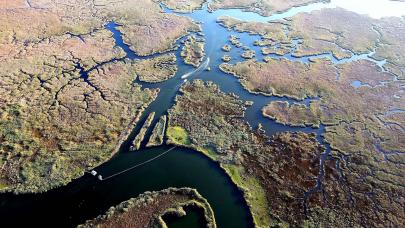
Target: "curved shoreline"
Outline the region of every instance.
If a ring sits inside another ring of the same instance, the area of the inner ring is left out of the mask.
[[[181,216],[185,214],[184,207],[196,207],[202,209],[204,213],[204,217],[207,227],[208,228],[215,228],[217,227],[213,210],[207,200],[199,194],[196,189],[188,188],[169,188],[160,191],[146,192],[135,198],[130,199],[110,208],[105,214],[97,216],[95,219],[88,220],[83,224],[77,226],[80,228],[99,226],[108,226],[114,224],[114,225],[133,223],[132,225],[135,226],[143,225],[132,216],[143,216],[142,221],[146,215],[147,216],[151,219],[148,221],[144,221],[144,225],[167,227],[167,226],[163,218],[164,215],[172,214]],[[162,207],[162,204],[166,206],[162,208],[156,209],[155,206]],[[152,211],[148,210],[146,214],[144,211],[149,207]],[[159,205],[153,205],[157,200]],[[126,215],[127,217],[123,220]]]

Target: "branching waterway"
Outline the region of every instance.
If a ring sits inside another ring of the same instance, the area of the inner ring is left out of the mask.
[[[256,52],[256,59],[263,62],[264,56],[258,46],[254,46],[254,41],[259,40],[260,36],[247,34],[228,30],[217,23],[217,18],[226,15],[238,18],[242,20],[264,22],[287,18],[301,12],[310,12],[317,9],[340,6],[338,0],[330,3],[318,3],[294,8],[284,13],[276,14],[270,17],[264,17],[237,9],[219,10],[208,14],[206,3],[202,9],[189,14],[181,14],[188,16],[201,23],[205,41],[205,50],[206,54],[201,66],[197,69],[184,63],[180,55],[183,37],[176,42],[177,49],[168,52],[176,54],[178,69],[175,77],[160,83],[147,83],[136,80],[144,88],[160,88],[160,92],[156,100],[149,105],[142,115],[139,122],[128,138],[122,145],[118,154],[95,170],[106,177],[111,176],[108,180],[101,181],[89,174],[82,177],[63,187],[41,194],[14,195],[10,194],[0,194],[0,216],[3,225],[7,225],[8,221],[15,226],[29,222],[33,225],[68,227],[74,226],[103,213],[110,207],[146,191],[159,190],[170,187],[189,187],[196,188],[210,203],[214,211],[218,227],[253,227],[252,218],[241,192],[218,165],[203,155],[190,149],[176,148],[165,154],[171,147],[166,145],[153,148],[145,148],[145,144],[151,133],[152,129],[148,129],[140,150],[135,152],[129,152],[130,145],[151,111],[156,113],[151,125],[155,125],[161,116],[167,114],[167,110],[171,108],[181,85],[187,80],[200,79],[213,82],[219,85],[222,91],[235,94],[245,101],[253,101],[253,105],[246,110],[245,119],[255,129],[261,122],[266,133],[270,135],[285,131],[299,131],[316,133],[320,142],[324,145],[326,149],[320,160],[321,167],[316,188],[303,195],[303,203],[311,192],[321,190],[321,179],[323,175],[323,164],[329,155],[330,148],[324,141],[322,137],[324,126],[316,129],[309,127],[288,127],[262,116],[261,109],[271,101],[285,101],[306,104],[310,103],[311,99],[300,101],[272,96],[266,96],[250,93],[243,88],[237,78],[220,71],[219,66],[222,62],[221,58],[224,54],[221,50],[222,46],[229,43],[229,36],[234,35],[238,37],[240,42]],[[337,59],[330,53],[314,56],[295,57],[289,53],[283,56],[273,55],[268,56],[277,59],[282,58],[307,63],[314,58],[329,58],[336,64],[363,59],[373,60],[370,53],[359,55],[355,54],[349,59]],[[133,59],[148,59],[162,54],[162,53],[149,56],[140,56],[135,53],[123,41],[121,33],[116,28],[121,25],[110,22],[104,27],[112,32],[117,46],[121,47],[126,53],[126,58]],[[240,56],[244,48],[233,48],[230,53],[233,63],[243,60]],[[159,158],[142,166],[136,166],[155,157]],[[174,13],[163,7],[166,13]],[[385,62],[379,60],[378,64],[382,66]],[[82,72],[85,78],[88,72]],[[132,170],[128,167],[137,167]]]

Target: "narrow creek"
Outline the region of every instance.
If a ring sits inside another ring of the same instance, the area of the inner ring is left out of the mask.
[[[100,181],[88,174],[72,182],[66,186],[58,188],[42,194],[30,194],[22,195],[0,194],[0,217],[4,226],[11,226],[25,225],[27,220],[33,225],[67,227],[72,227],[105,212],[109,207],[147,191],[161,190],[170,187],[189,187],[196,188],[210,203],[214,211],[218,227],[253,227],[251,215],[241,192],[218,165],[203,155],[190,149],[177,148],[166,155],[148,164],[105,181]],[[243,44],[256,52],[256,59],[262,62],[264,57],[259,47],[253,45],[255,40],[259,40],[260,36],[229,31],[216,22],[218,16],[229,15],[242,20],[263,22],[290,17],[301,12],[307,12],[327,7],[333,7],[335,0],[330,3],[317,3],[294,8],[284,13],[276,14],[270,17],[266,17],[236,9],[218,10],[211,13],[207,13],[207,4],[201,9],[188,14],[182,14],[190,17],[197,22],[201,22],[205,41],[206,61],[209,57],[210,71],[200,70],[190,75],[187,80],[201,79],[205,81],[212,81],[220,86],[222,91],[235,94],[245,101],[253,101],[253,105],[246,110],[245,119],[253,128],[257,128],[260,122],[268,135],[286,131],[316,132],[319,141],[324,145],[326,149],[320,160],[320,170],[317,187],[303,196],[304,205],[306,199],[312,192],[321,190],[321,180],[323,176],[323,165],[330,152],[330,147],[324,141],[322,136],[325,126],[316,129],[309,127],[291,127],[280,124],[262,116],[261,109],[271,101],[286,101],[307,104],[312,100],[297,101],[285,98],[252,94],[245,90],[235,77],[226,74],[219,70],[219,66],[222,62],[221,58],[225,53],[221,51],[222,46],[229,43],[229,35],[236,35]],[[161,116],[167,114],[167,110],[171,108],[180,87],[185,80],[181,76],[193,71],[193,67],[185,64],[180,56],[181,47],[176,50],[169,51],[177,56],[178,71],[174,77],[164,82],[151,84],[137,81],[144,88],[160,88],[160,92],[156,100],[149,105],[142,115],[138,124],[132,131],[127,141],[123,143],[118,154],[109,161],[96,168],[99,173],[108,176],[129,167],[133,166],[160,154],[172,147],[165,145],[153,148],[145,148],[143,141],[141,150],[134,152],[129,152],[130,145],[151,111],[156,113],[151,126],[155,125]],[[290,60],[308,63],[311,58],[329,58],[336,64],[346,61],[354,61],[360,59],[367,59],[371,61],[370,54],[355,55],[350,59],[337,60],[331,53],[315,56],[295,57],[290,53],[283,56],[268,55],[273,58],[286,58]],[[128,59],[145,59],[154,57],[161,54],[156,54],[149,56],[137,56],[123,41],[117,24],[110,22],[104,27],[112,32],[117,45],[125,51]],[[181,227],[185,224],[200,224],[198,213],[192,211],[184,220],[169,220],[170,227]],[[244,49],[231,48],[232,63],[244,60],[240,55]],[[150,128],[145,136],[146,141],[152,132]],[[184,37],[175,42],[177,46],[181,46],[181,41]],[[170,10],[162,7],[166,13],[174,13]],[[383,62],[378,62],[382,67]]]

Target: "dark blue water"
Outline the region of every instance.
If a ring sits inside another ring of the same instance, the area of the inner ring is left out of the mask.
[[[163,219],[166,223],[168,227],[181,227],[206,228],[206,222],[204,218],[204,213],[203,209],[194,207],[186,207],[185,212],[186,210],[186,215],[183,217],[179,218],[175,216],[164,216]]]
[[[252,227],[252,220],[245,202],[241,193],[233,184],[228,176],[220,169],[218,165],[199,153],[185,149],[175,149],[160,159],[119,176],[102,182],[89,174],[63,187],[41,194],[30,194],[22,195],[0,194],[0,217],[2,227],[21,227],[29,225],[34,227],[38,226],[45,227],[72,227],[105,212],[111,206],[147,191],[160,190],[170,187],[189,187],[196,188],[210,203],[214,211],[218,227]],[[123,167],[130,167],[157,155],[170,148],[163,146],[157,148],[145,149],[141,152],[127,153],[120,153],[108,162],[96,169],[105,176],[115,173]]]

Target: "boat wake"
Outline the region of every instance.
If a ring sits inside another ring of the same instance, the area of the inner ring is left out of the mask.
[[[195,73],[203,70],[207,68],[210,62],[210,58],[208,57],[199,67],[194,70],[187,73],[182,76],[181,75],[181,79],[185,79],[189,77]]]

